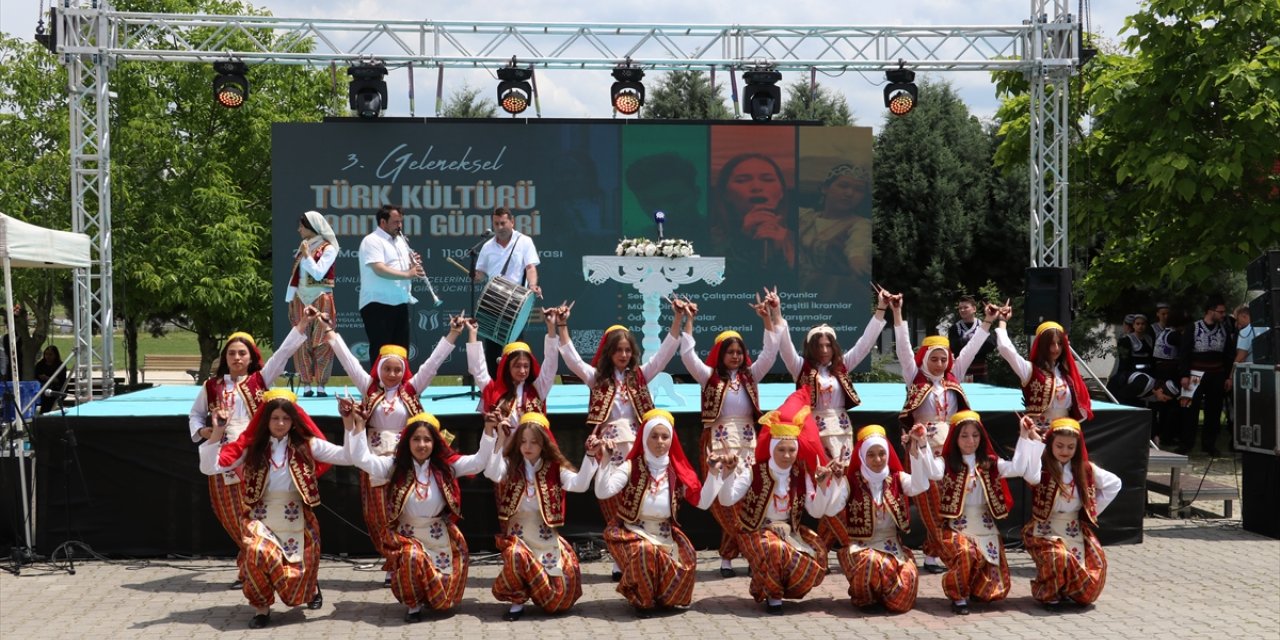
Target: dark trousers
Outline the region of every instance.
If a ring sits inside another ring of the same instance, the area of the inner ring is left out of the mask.
[[[360,309],[369,344],[369,366],[372,371],[373,362],[377,357],[381,347],[388,344],[401,346],[408,349],[410,345],[409,319],[408,304],[392,305],[377,303],[369,303]]]
[[[1180,439],[1180,448],[1191,449],[1195,442],[1195,434],[1200,411],[1204,414],[1201,445],[1202,450],[1207,452],[1215,449],[1222,422],[1222,416],[1225,393],[1224,388],[1226,372],[1219,371],[1204,373],[1189,407],[1184,408],[1182,437]]]

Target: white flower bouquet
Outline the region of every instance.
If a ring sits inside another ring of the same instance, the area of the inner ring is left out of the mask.
[[[668,238],[656,241],[646,238],[623,238],[618,244],[615,250],[615,255],[621,256],[653,257],[655,256],[673,258],[694,256],[694,251],[692,243],[686,240]]]

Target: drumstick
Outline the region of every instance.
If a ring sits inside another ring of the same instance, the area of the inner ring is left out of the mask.
[[[469,268],[456,261],[453,257],[447,257],[446,261],[460,269],[464,273],[470,275],[471,272]]]

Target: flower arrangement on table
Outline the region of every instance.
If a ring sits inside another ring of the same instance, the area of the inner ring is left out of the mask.
[[[620,256],[653,257],[664,257],[673,258],[694,256],[694,249],[692,243],[686,240],[680,239],[667,238],[656,241],[646,238],[622,238],[615,249],[615,255]]]

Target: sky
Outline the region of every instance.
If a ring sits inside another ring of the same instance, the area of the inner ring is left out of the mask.
[[[642,4],[588,0],[514,3],[479,0],[435,4],[404,0],[360,0],[318,3],[298,0],[258,0],[251,4],[269,10],[277,17],[306,18],[429,20],[657,24],[847,25],[897,25],[928,26],[955,25],[1016,25],[1029,17],[1031,0],[899,0],[892,2],[848,3],[848,10],[832,11],[840,4],[816,0],[708,2],[681,0],[649,0]],[[612,79],[597,71],[538,71],[538,88],[543,117],[610,118],[608,87]],[[817,76],[820,84],[844,94],[857,124],[878,128],[885,115],[882,96],[883,74],[848,72],[838,77]],[[990,120],[999,105],[987,71],[918,73],[917,82],[926,78],[950,82],[975,116]],[[0,4],[0,31],[26,39],[33,35],[40,7],[53,0],[3,0]],[[1093,4],[1089,18],[1091,29],[1116,43],[1125,18],[1139,9],[1140,0],[1117,0]],[[485,70],[445,70],[444,96],[465,85],[484,88],[484,96],[492,96],[496,82]],[[414,116],[433,115],[436,71],[418,70],[414,77],[416,90]],[[409,116],[408,71],[398,70],[389,75],[389,116]],[[786,73],[781,84],[785,86],[808,74]],[[660,77],[660,72],[647,75],[646,84]]]

